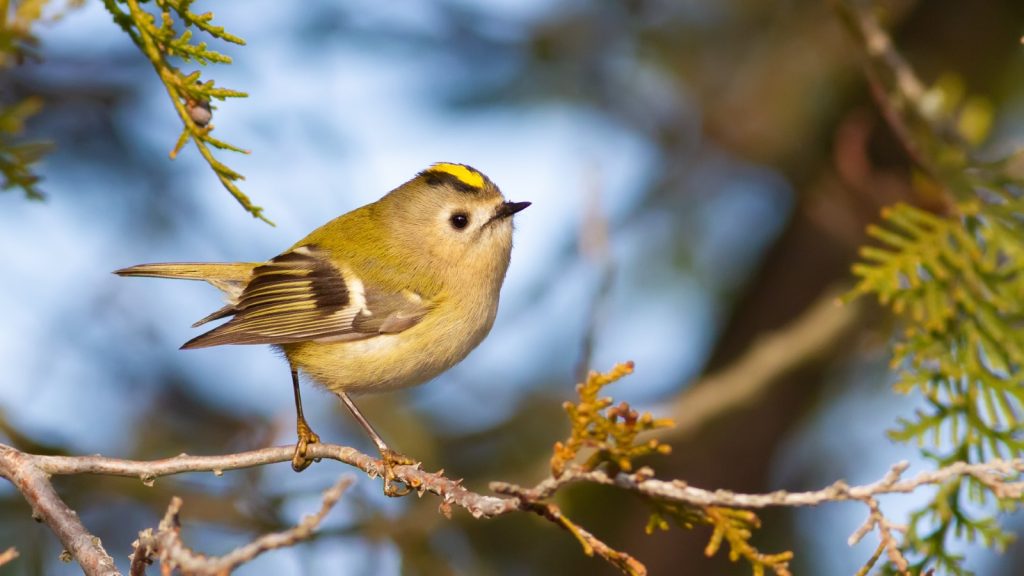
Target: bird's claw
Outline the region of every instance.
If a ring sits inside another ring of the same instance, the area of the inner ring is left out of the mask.
[[[395,483],[397,477],[394,470],[395,466],[404,465],[417,465],[418,462],[389,448],[381,451],[381,461],[383,470],[384,484],[384,495],[391,497],[401,497],[410,493],[412,489],[405,483],[399,480],[401,488],[397,487]]]
[[[300,420],[297,425],[297,441],[291,464],[294,472],[301,472],[314,462],[319,462],[321,458],[310,458],[308,455],[308,446],[320,442],[319,436],[315,433],[312,430],[304,420]]]

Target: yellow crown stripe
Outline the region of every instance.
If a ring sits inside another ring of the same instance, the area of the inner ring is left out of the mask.
[[[445,163],[434,163],[428,171],[442,172],[450,175],[454,177],[464,184],[474,188],[483,188],[484,184],[484,178],[482,174],[473,169],[461,164]]]

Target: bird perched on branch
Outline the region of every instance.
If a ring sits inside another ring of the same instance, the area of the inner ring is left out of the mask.
[[[290,365],[297,415],[297,442],[291,466],[299,472],[312,463],[307,446],[320,441],[303,416],[298,376],[299,371],[340,398],[374,441],[384,462],[386,495],[404,494],[395,488],[393,466],[414,462],[389,448],[355,406],[349,394],[384,391],[416,385],[430,380],[466,357],[483,340],[493,324],[512,246],[513,216],[531,203],[506,201],[497,186],[479,171],[462,164],[438,162],[378,200],[331,220],[279,255],[265,262],[144,264],[115,271],[120,275],[204,280],[226,293],[227,304],[193,325],[227,318],[231,319],[182,345],[183,350],[228,344],[269,344],[282,350]]]

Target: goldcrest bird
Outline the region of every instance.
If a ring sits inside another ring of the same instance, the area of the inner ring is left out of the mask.
[[[413,462],[388,447],[354,404],[349,394],[391,390],[416,385],[432,379],[465,358],[490,331],[496,314],[500,291],[510,260],[514,215],[531,203],[506,201],[497,186],[477,170],[462,164],[436,163],[375,202],[335,218],[268,262],[143,264],[115,271],[120,275],[204,280],[224,292],[227,304],[193,325],[231,317],[228,321],[183,344],[182,350],[229,344],[269,344],[283,351],[290,366],[296,407],[298,439],[291,466],[299,472],[312,463],[307,446],[320,441],[303,416],[298,376],[300,372],[338,396],[374,441],[384,460],[385,493],[395,495],[393,466]]]

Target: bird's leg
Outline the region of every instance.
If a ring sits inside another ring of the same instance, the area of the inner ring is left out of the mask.
[[[389,448],[379,435],[361,413],[349,396],[344,392],[336,390],[336,393],[355,418],[374,442],[381,456],[384,470],[383,474],[384,480],[384,494],[391,497],[404,496],[410,492],[410,488],[406,487],[400,490],[394,486],[395,477],[394,467],[400,465],[415,465],[416,461]]]
[[[292,366],[291,373],[295,400],[297,419],[297,441],[292,461],[293,470],[300,472],[306,468],[314,461],[320,461],[320,458],[312,459],[307,456],[308,445],[318,443],[320,440],[318,435],[314,433],[304,418],[300,393],[298,373],[296,369]]]

